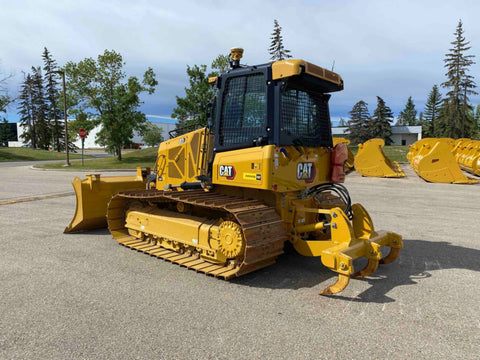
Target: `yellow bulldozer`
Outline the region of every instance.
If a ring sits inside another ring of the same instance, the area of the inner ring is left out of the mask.
[[[302,60],[285,60],[254,66],[244,66],[239,63],[244,50],[232,49],[230,71],[209,80],[218,92],[211,109],[209,125],[174,137],[160,144],[153,171],[139,169],[135,177],[102,177],[97,173],[84,180],[74,179],[74,186],[77,196],[77,207],[75,217],[65,231],[72,232],[105,225],[105,215],[111,235],[122,245],[215,277],[229,279],[272,265],[283,252],[285,242],[291,242],[298,253],[307,256],[320,256],[323,265],[338,273],[338,280],[319,294],[328,295],[340,292],[348,285],[350,278],[367,276],[375,271],[380,263],[390,263],[396,259],[402,246],[402,237],[392,232],[375,230],[370,216],[360,204],[352,204],[347,189],[341,184],[345,178],[344,167],[348,152],[345,143],[333,146],[328,104],[330,93],[343,90],[343,79],[337,74]],[[353,261],[362,257],[369,259],[366,267],[358,272],[354,271]]]

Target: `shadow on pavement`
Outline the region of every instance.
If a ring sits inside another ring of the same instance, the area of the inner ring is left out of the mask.
[[[374,274],[362,279],[351,279],[351,283],[358,281],[365,281],[370,285],[368,289],[353,298],[344,296],[340,293],[331,297],[348,301],[386,303],[396,301],[387,295],[391,290],[399,286],[410,285],[416,285],[420,279],[427,279],[434,276],[434,270],[451,269],[462,269],[480,271],[480,250],[453,245],[447,242],[436,242],[421,240],[404,239],[404,246],[397,260],[391,264],[381,265]],[[305,257],[296,253],[290,243],[286,243],[285,253],[279,257],[274,265],[265,268],[229,281],[240,286],[246,286],[275,289],[291,289],[312,288],[325,281],[325,286],[333,284],[337,278],[336,274],[323,266],[319,257],[315,258]],[[96,236],[109,234],[108,229],[98,229],[82,232],[82,235]],[[355,270],[362,269],[366,264],[366,259],[359,259],[354,262]]]
[[[387,295],[394,288],[405,285],[416,285],[418,279],[425,279],[434,276],[434,270],[449,269],[464,269],[476,271],[480,271],[480,250],[453,245],[447,242],[434,242],[422,240],[404,240],[404,246],[398,259],[393,263],[379,266],[378,270],[370,276],[362,279],[351,279],[351,284],[356,281],[366,281],[371,286],[354,298],[346,297],[341,294],[331,296],[348,301],[386,303],[396,301]],[[336,275],[322,265],[320,258],[307,258],[296,253],[293,249],[287,248],[284,255],[280,256],[275,265],[233,280],[232,282],[240,285],[278,289],[297,289],[316,286],[326,280],[326,286],[332,284],[336,281]],[[354,264],[357,270],[363,268],[366,264],[366,260],[357,260]]]

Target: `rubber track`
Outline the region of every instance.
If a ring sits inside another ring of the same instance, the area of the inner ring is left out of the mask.
[[[273,264],[277,256],[283,253],[283,245],[287,239],[281,218],[276,212],[275,208],[267,206],[263,202],[256,200],[251,200],[217,193],[198,190],[178,192],[153,190],[137,190],[121,192],[113,197],[109,204],[107,216],[109,229],[116,240],[121,244],[125,246],[206,274],[227,279],[239,276]],[[232,215],[242,227],[246,243],[245,252],[240,264],[235,266],[214,264],[195,255],[182,254],[172,250],[155,245],[148,241],[139,239],[128,234],[128,230],[124,227],[125,223],[125,212],[128,201],[134,199],[151,202],[169,202],[173,201],[223,211]]]

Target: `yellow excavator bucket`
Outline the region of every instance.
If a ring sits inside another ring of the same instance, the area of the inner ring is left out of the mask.
[[[452,152],[454,155],[457,162],[461,165],[462,160],[460,159],[466,155],[468,147],[468,145],[473,141],[470,139],[463,138],[455,140],[455,144],[453,149]]]
[[[414,158],[418,155],[421,150],[423,151],[425,147],[430,148],[434,146],[438,141],[446,142],[453,153],[456,146],[457,146],[457,142],[450,138],[424,138],[417,141],[413,144],[409,146],[409,153],[407,154],[407,158],[412,165],[412,163]]]
[[[409,157],[410,162],[412,167],[420,177],[430,182],[443,183],[470,184],[477,183],[477,180],[469,178],[463,174],[452,152],[455,146],[454,140],[445,138],[435,139],[427,138],[429,139],[423,139],[414,144],[414,152]]]
[[[384,155],[382,148],[385,144],[384,140],[379,138],[373,138],[362,144],[359,144],[358,152],[354,160],[354,164],[355,170],[363,176],[372,177],[379,177],[396,178],[405,176],[398,162],[392,161]]]
[[[458,144],[455,149],[456,151],[455,156],[457,161],[462,169],[467,171],[473,174],[480,176],[480,141],[467,139],[462,139],[463,141]]]
[[[348,146],[350,144],[350,140],[340,137],[333,137],[333,146],[335,147],[337,144],[342,143],[346,145],[347,145],[348,154],[347,157],[347,161],[346,161],[344,170],[347,172],[353,170],[354,166],[354,155]]]
[[[106,216],[108,203],[113,195],[121,191],[144,189],[146,186],[146,178],[150,173],[150,167],[143,170],[138,167],[136,176],[117,176],[103,177],[99,174],[88,174],[83,180],[78,177],[74,178],[72,184],[74,188],[76,197],[76,207],[75,214],[69,225],[65,228],[64,233],[74,232],[107,227],[107,223]]]

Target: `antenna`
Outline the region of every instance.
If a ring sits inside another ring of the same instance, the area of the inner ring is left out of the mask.
[[[332,69],[331,71],[333,72],[334,71],[335,61],[336,60],[333,60]]]

